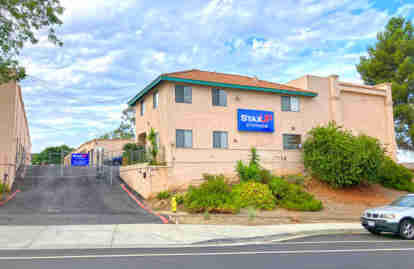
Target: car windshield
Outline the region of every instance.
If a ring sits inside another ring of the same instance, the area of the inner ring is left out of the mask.
[[[391,206],[406,207],[414,207],[414,196],[403,196],[391,203]]]

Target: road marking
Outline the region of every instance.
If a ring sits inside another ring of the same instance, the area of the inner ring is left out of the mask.
[[[320,254],[343,253],[364,253],[387,252],[395,252],[410,251],[414,251],[414,248],[386,248],[382,249],[355,249],[333,250],[303,250],[281,251],[255,251],[233,252],[218,252],[196,253],[170,253],[148,254],[127,254],[95,255],[79,255],[57,256],[48,256],[18,257],[0,257],[0,260],[49,260],[72,259],[81,259],[114,258],[141,257],[159,257],[182,256],[215,256],[238,255],[242,255],[279,254]]]
[[[414,244],[414,242],[412,241],[405,240],[399,239],[395,239],[397,240],[376,240],[356,241],[319,241],[311,242],[313,241],[305,242],[275,242],[271,244],[274,245],[302,245],[309,244],[307,245],[318,244],[324,244],[337,243],[335,244],[342,243],[400,243],[409,243]]]

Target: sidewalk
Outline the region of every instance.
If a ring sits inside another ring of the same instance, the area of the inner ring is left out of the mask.
[[[124,248],[147,247],[172,247],[194,245],[247,243],[284,240],[290,237],[305,235],[342,232],[351,233],[364,231],[359,223],[328,223],[326,224],[295,224],[263,226],[207,225],[140,224],[98,225],[48,226],[0,226],[0,249],[28,249],[103,248]]]

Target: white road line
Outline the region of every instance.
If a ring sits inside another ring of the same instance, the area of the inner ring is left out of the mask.
[[[414,248],[385,248],[383,249],[355,249],[333,250],[303,250],[281,251],[256,251],[234,252],[221,252],[199,253],[170,253],[148,254],[130,254],[96,255],[80,255],[58,256],[50,256],[18,257],[0,257],[0,260],[50,260],[73,259],[83,259],[106,258],[115,258],[138,257],[158,257],[181,256],[214,256],[237,255],[246,255],[269,254],[319,254],[342,253],[364,253],[387,252],[395,252],[410,251],[414,251]]]
[[[414,245],[414,241],[402,240],[369,240],[365,241],[319,241],[311,242],[313,241],[305,242],[291,242],[287,241],[283,242],[275,242],[270,244],[273,245],[303,245],[322,244],[326,244],[337,243],[335,244],[342,243],[400,243],[398,244],[405,243],[410,243]]]

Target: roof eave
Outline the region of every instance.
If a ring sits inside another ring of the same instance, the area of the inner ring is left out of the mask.
[[[133,98],[128,102],[128,106],[132,106],[148,92],[162,81],[168,81],[186,83],[218,87],[231,88],[246,90],[251,90],[256,91],[277,93],[281,94],[290,95],[295,95],[309,97],[314,97],[318,95],[317,93],[311,92],[291,90],[259,87],[243,85],[226,83],[214,82],[198,80],[178,78],[169,76],[161,76],[160,76],[148,85]]]

